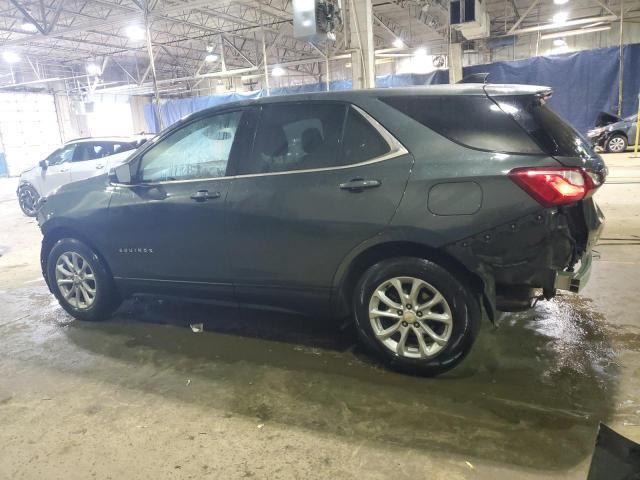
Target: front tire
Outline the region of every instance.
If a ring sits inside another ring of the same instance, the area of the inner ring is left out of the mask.
[[[38,209],[37,206],[40,196],[33,186],[29,185],[24,185],[19,188],[18,193],[18,199],[20,207],[24,214],[29,217],[36,217]]]
[[[607,139],[605,148],[608,153],[620,153],[626,151],[628,143],[627,139],[624,135],[616,134],[611,136],[611,137]]]
[[[381,261],[368,269],[362,276],[356,287],[354,295],[354,311],[357,330],[362,343],[391,368],[408,373],[415,373],[426,376],[433,376],[446,372],[460,363],[470,351],[478,332],[481,316],[479,303],[467,286],[445,269],[429,260],[411,257],[399,257]]]
[[[121,301],[114,284],[113,279],[101,258],[91,249],[79,240],[70,238],[65,238],[56,242],[48,256],[47,265],[48,284],[62,307],[71,315],[80,320],[92,321],[105,319],[120,305]]]

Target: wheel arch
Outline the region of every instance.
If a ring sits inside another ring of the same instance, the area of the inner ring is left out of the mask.
[[[431,261],[454,274],[468,286],[474,293],[485,296],[485,283],[480,276],[472,272],[459,261],[441,249],[435,248],[418,242],[407,240],[390,240],[366,247],[343,262],[334,279],[332,299],[332,307],[338,316],[344,316],[351,311],[351,299],[356,285],[362,274],[372,265],[386,259],[401,256],[423,258]],[[486,299],[482,302],[486,305]]]
[[[41,249],[40,258],[42,272],[46,282],[49,287],[49,281],[47,273],[47,265],[48,257],[56,242],[64,238],[72,238],[80,241],[96,253],[96,254],[102,262],[109,275],[113,276],[111,269],[104,256],[94,243],[76,227],[72,225],[61,224],[51,226],[44,231]]]

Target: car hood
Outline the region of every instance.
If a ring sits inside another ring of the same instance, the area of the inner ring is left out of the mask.
[[[619,117],[610,113],[602,111],[598,115],[595,126],[595,128],[606,126],[617,123],[623,120]]]

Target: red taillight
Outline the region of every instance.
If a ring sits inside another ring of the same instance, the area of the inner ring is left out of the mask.
[[[517,168],[509,171],[509,177],[542,205],[548,207],[579,201],[591,195],[598,186],[586,170],[581,168],[549,167],[536,167],[532,168]]]

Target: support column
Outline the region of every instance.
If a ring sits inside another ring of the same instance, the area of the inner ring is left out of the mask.
[[[449,72],[449,83],[454,84],[462,80],[462,43],[451,43],[449,46],[449,56],[448,60]]]
[[[375,87],[375,62],[373,32],[373,19],[372,4],[371,0],[349,0],[349,22],[351,35],[350,42],[351,49],[354,49],[351,60],[352,66],[352,73],[353,89],[371,88]]]

